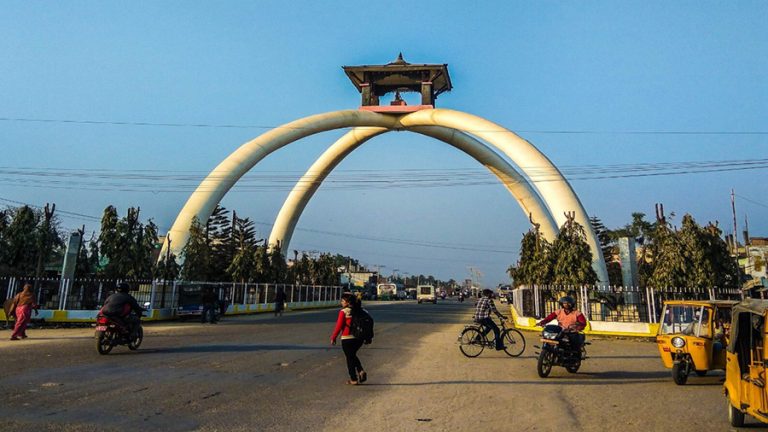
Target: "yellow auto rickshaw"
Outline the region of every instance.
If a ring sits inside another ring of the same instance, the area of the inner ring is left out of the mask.
[[[764,423],[768,423],[768,391],[766,387],[766,367],[765,362],[767,342],[765,324],[768,314],[768,300],[747,299],[734,306],[732,313],[731,336],[726,353],[726,378],[724,386],[724,392],[727,398],[728,419],[731,425],[737,427],[743,426],[746,413]]]
[[[725,348],[727,342],[731,317],[731,309],[738,302],[723,300],[677,300],[665,302],[656,339],[660,355],[666,368],[671,368],[673,381],[679,385],[685,384],[691,371],[703,377],[708,371],[719,369],[724,370],[726,365]]]

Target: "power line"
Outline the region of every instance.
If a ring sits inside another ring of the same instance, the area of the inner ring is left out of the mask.
[[[363,190],[496,185],[499,181],[483,169],[388,169],[384,170],[339,170],[323,180],[304,181],[299,178],[300,172],[285,171],[269,172],[243,175],[233,186],[232,192],[279,192],[292,190],[295,186],[309,188],[323,184],[323,190]],[[102,191],[169,193],[187,193],[198,189],[206,176],[202,174],[182,174],[143,170],[126,171],[95,169],[78,170],[68,169],[0,167],[1,184],[23,187],[42,187],[56,189],[67,189],[78,187],[83,190]],[[569,181],[576,181],[681,175],[750,170],[768,169],[768,159],[751,160],[708,161],[574,166],[564,166],[560,169],[529,167],[524,170],[530,182],[537,183],[560,181],[560,172]],[[235,181],[235,176],[211,176],[213,180]]]
[[[256,129],[274,129],[287,128],[284,126],[262,125],[228,124],[196,123],[150,122],[126,121],[113,121],[62,119],[8,117],[0,117],[0,121],[27,123],[52,123],[86,125],[144,126],[159,127],[202,128]],[[525,133],[548,134],[602,135],[727,135],[768,135],[768,131],[686,131],[664,130],[571,130],[539,130],[517,129],[516,132]],[[467,130],[467,132],[506,132],[506,130]],[[289,129],[306,129],[304,128],[290,127]]]
[[[516,253],[518,249],[501,249],[497,246],[489,246],[449,243],[420,241],[411,239],[404,239],[380,237],[320,230],[305,228],[295,228],[296,231],[308,232],[331,236],[378,242],[381,242],[414,246],[445,249],[471,251],[477,252],[510,254]],[[57,212],[74,217],[86,218],[92,221],[102,221],[98,217],[69,212],[57,209]],[[0,197],[0,201],[3,201],[36,208],[42,208],[39,206]],[[253,220],[254,224],[272,227],[272,223]]]

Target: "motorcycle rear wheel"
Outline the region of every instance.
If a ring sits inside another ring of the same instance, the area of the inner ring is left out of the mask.
[[[143,329],[140,325],[136,331],[137,335],[137,336],[131,340],[128,344],[129,351],[130,350],[137,350],[141,344],[143,340]]]
[[[97,331],[95,337],[96,343],[96,347],[99,354],[104,355],[108,354],[112,349],[113,347],[111,339],[104,331]]]
[[[542,350],[539,356],[537,364],[537,369],[538,375],[542,378],[546,378],[550,373],[553,365],[554,359],[554,355],[551,351],[547,350]]]

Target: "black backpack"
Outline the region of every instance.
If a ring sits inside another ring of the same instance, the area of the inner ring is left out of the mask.
[[[352,317],[350,328],[350,332],[355,338],[362,339],[365,344],[370,344],[374,336],[374,321],[372,317],[365,309],[361,309],[356,315]]]

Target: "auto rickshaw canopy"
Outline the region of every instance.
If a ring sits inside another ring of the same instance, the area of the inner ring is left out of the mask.
[[[744,314],[756,315],[763,317],[768,309],[768,300],[756,299],[752,299],[748,298],[740,302],[733,307],[731,312],[732,320],[731,332],[729,344],[727,348],[728,352],[737,353],[737,345],[739,338],[740,325],[737,324],[741,322],[740,317]]]

